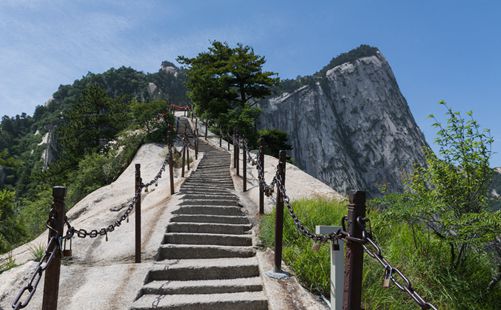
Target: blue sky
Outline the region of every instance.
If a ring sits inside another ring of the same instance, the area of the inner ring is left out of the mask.
[[[290,78],[313,73],[328,63],[331,58],[364,43],[378,47],[390,63],[417,122],[429,142],[433,140],[434,130],[426,116],[431,113],[443,115],[443,109],[436,103],[443,98],[454,108],[463,112],[472,110],[482,126],[491,129],[495,140],[492,166],[501,166],[501,1],[432,0],[406,1],[399,0],[301,1],[185,0],[181,1],[31,0],[0,0],[0,115],[13,115],[23,112],[32,113],[36,105],[43,104],[60,84],[70,83],[89,72],[101,72],[111,67],[128,66],[147,72],[157,71],[162,60],[173,60],[179,55],[193,56],[207,48],[210,40],[223,40],[231,43],[240,42],[253,46],[258,54],[265,55],[267,59],[266,69],[278,72],[281,78]]]

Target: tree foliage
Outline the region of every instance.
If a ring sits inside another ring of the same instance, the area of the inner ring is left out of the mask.
[[[230,134],[237,126],[240,131],[249,135],[255,132],[255,121],[260,111],[254,106],[257,100],[271,94],[271,87],[278,83],[278,78],[274,78],[275,73],[262,70],[266,58],[255,54],[252,48],[239,43],[234,48],[225,43],[214,40],[207,51],[200,53],[195,57],[191,58],[180,56],[178,62],[187,66],[187,81],[188,95],[195,106],[195,111],[204,119],[218,128],[226,128]]]
[[[430,150],[426,150],[426,166],[417,166],[410,178],[408,190],[402,194],[391,194],[382,199],[382,204],[389,206],[387,214],[389,218],[404,220],[414,228],[428,230],[435,234],[441,240],[449,245],[450,253],[450,267],[454,269],[460,269],[467,257],[477,251],[482,251],[487,243],[494,241],[496,236],[501,230],[501,211],[493,212],[488,208],[488,189],[492,176],[492,170],[489,166],[489,162],[493,140],[488,130],[482,130],[477,121],[473,119],[472,113],[468,111],[466,119],[460,113],[453,110],[443,101],[439,103],[446,109],[447,121],[444,125],[433,114],[434,126],[438,129],[436,142],[439,148],[438,156]],[[426,251],[426,242],[415,240],[415,246]]]
[[[276,129],[263,129],[258,131],[259,142],[263,144],[263,153],[273,156],[278,157],[279,151],[282,150],[292,150],[292,145],[288,144],[288,140],[287,133],[283,131]]]

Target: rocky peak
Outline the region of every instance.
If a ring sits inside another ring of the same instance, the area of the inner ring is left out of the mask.
[[[424,163],[423,147],[427,145],[423,135],[416,124],[405,99],[401,93],[389,64],[377,49],[370,48],[368,53],[361,53],[356,50],[341,55],[346,61],[333,60],[329,65],[312,76],[305,79],[307,82],[293,90],[269,99],[260,104],[262,111],[259,122],[261,127],[282,129],[288,133],[294,159],[305,171],[330,185],[338,192],[346,193],[352,190],[366,190],[377,196],[383,187],[389,191],[401,191],[403,187],[403,177],[412,170],[413,163]]]
[[[172,63],[168,61],[163,61],[161,65],[161,71],[163,71],[166,73],[173,74],[171,75],[177,76],[178,70],[178,68]]]

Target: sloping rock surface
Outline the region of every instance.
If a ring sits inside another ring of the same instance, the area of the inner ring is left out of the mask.
[[[423,147],[427,145],[423,135],[418,127],[398,86],[390,66],[382,54],[378,52],[375,56],[363,57],[337,66],[326,71],[325,75],[312,78],[309,84],[259,103],[262,111],[259,121],[259,128],[276,128],[286,131],[289,136],[289,142],[293,147],[292,156],[298,165],[308,173],[333,187],[337,191],[345,194],[352,190],[366,190],[375,195],[379,194],[382,188],[391,191],[401,191],[403,187],[402,177],[411,170],[414,163],[424,164]]]

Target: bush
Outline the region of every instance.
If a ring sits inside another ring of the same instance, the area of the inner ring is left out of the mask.
[[[496,309],[497,303],[501,298],[501,289],[498,287],[489,294],[485,294],[485,288],[489,280],[490,271],[492,266],[486,254],[479,253],[475,258],[468,259],[462,272],[458,274],[450,268],[447,254],[449,249],[432,234],[424,231],[412,231],[411,226],[401,222],[394,222],[383,212],[370,207],[368,213],[376,241],[380,244],[384,257],[407,276],[418,293],[426,300],[432,303],[440,309]],[[299,235],[289,215],[284,214],[284,225],[283,259],[292,269],[302,284],[311,291],[329,296],[330,258],[328,246],[322,246],[319,252],[312,252],[312,241]],[[388,289],[382,287],[384,271],[379,263],[365,254],[363,276],[363,304],[366,309],[417,309],[416,305],[412,299],[393,285]],[[333,200],[312,199],[296,201],[292,204],[300,220],[312,231],[316,225],[329,225],[338,226],[342,217],[347,211],[346,204]],[[274,230],[275,212],[264,217],[261,223],[260,238],[266,246],[272,247],[274,242]],[[427,242],[427,246],[417,252],[413,242]]]

